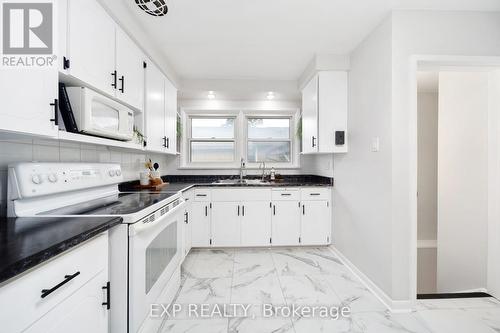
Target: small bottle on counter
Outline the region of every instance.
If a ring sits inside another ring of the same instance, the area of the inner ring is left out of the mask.
[[[275,180],[275,177],[276,173],[274,167],[272,167],[270,173],[270,180],[273,181]]]

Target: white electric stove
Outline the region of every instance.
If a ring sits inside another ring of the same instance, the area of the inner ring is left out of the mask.
[[[169,192],[153,193],[147,192],[125,193],[119,192],[118,185],[123,179],[120,165],[103,163],[17,163],[9,166],[8,177],[8,216],[120,216],[124,220],[121,225],[110,230],[110,281],[112,290],[110,314],[111,332],[149,332],[162,323],[147,317],[152,303],[169,303],[180,284],[181,237],[184,209],[184,200],[180,192]]]

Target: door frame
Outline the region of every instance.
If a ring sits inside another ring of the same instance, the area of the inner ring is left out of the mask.
[[[409,164],[410,214],[410,259],[409,283],[410,289],[410,301],[414,308],[417,300],[417,244],[418,236],[417,232],[418,218],[417,192],[418,172],[418,132],[417,121],[418,117],[417,104],[417,74],[419,70],[434,69],[464,69],[476,67],[477,68],[500,68],[500,57],[482,56],[463,56],[441,55],[415,55],[410,58],[410,96],[409,105],[410,109],[409,124],[409,147],[410,155]]]

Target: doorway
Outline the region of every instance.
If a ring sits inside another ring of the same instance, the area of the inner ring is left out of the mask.
[[[497,208],[500,204],[500,162],[500,122],[500,70],[495,67],[449,66],[422,66],[417,73],[417,194],[416,298],[471,297],[494,296],[500,298],[500,216]]]

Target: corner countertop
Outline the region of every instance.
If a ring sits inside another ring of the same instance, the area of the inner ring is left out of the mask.
[[[120,224],[122,219],[118,217],[45,217],[23,218],[0,218],[0,283],[5,281],[45,261],[74,247],[83,242],[92,238],[116,225]]]
[[[175,192],[186,191],[194,187],[209,187],[218,188],[222,187],[257,188],[282,187],[332,187],[334,183],[333,178],[310,175],[285,175],[282,180],[270,182],[265,184],[255,184],[251,183],[247,184],[221,183],[213,183],[218,180],[231,178],[231,176],[225,175],[188,175],[184,176],[176,175],[171,176],[162,176],[163,181],[169,184],[159,191]],[[130,182],[127,182],[120,185],[120,191],[125,192],[150,191],[152,190],[141,190],[136,187],[139,181],[134,181]],[[248,179],[258,179],[255,177],[248,177]]]

